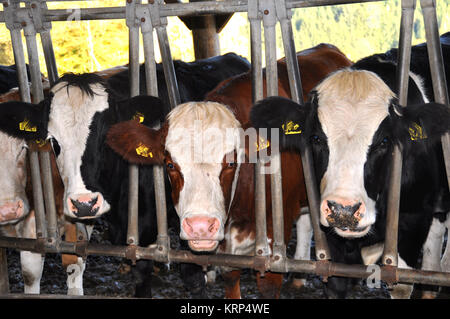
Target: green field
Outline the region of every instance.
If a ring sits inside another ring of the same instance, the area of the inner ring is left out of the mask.
[[[294,9],[292,21],[297,51],[325,42],[335,44],[353,61],[372,54],[385,51],[398,45],[400,16],[401,15],[400,0],[390,0],[381,2],[300,9]],[[90,72],[128,63],[128,30],[124,20],[107,20],[103,21],[83,21],[53,22],[52,35],[59,73],[72,72]],[[234,52],[249,58],[250,54],[248,21],[246,13],[236,13],[220,34],[221,53]],[[194,60],[191,33],[177,17],[169,18],[168,31],[173,58],[188,61]],[[77,1],[50,3],[48,7],[63,9],[85,7],[124,6],[125,0],[105,0],[103,1]],[[3,24],[0,28],[0,64],[13,64],[13,60],[9,32]],[[450,31],[450,0],[436,0],[440,34]],[[425,41],[425,34],[420,6],[418,1],[414,24],[413,45]],[[278,31],[277,48],[278,57],[284,56],[280,34]],[[41,65],[44,66],[44,59],[41,51]],[[160,60],[158,49],[156,58]],[[143,53],[141,49],[141,59],[143,62]],[[45,74],[45,66],[41,70]]]

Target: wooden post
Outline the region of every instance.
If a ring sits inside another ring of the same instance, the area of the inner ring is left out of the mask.
[[[0,295],[9,293],[9,281],[7,263],[6,248],[0,248]]]
[[[196,60],[210,57],[220,55],[220,51],[219,34],[232,16],[234,14],[218,14],[214,15],[192,16],[179,17],[192,32],[194,51]],[[179,3],[179,0],[165,0],[166,3]],[[206,0],[190,0],[190,2],[195,2],[204,1]]]

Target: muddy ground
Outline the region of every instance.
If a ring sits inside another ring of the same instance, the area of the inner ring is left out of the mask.
[[[84,294],[88,296],[129,297],[134,297],[134,282],[132,272],[123,272],[123,260],[120,258],[104,256],[88,256],[86,268],[83,279],[84,283]],[[168,267],[160,263],[156,263],[152,289],[154,298],[161,299],[191,299],[190,293],[184,289],[179,273],[178,264],[172,264]],[[60,255],[56,254],[47,254],[46,256],[41,284],[41,294],[66,294],[66,274],[62,267]],[[321,299],[326,298],[323,292],[323,284],[319,276],[308,275],[306,285],[299,289],[292,286],[293,274],[285,274],[281,295],[281,299]],[[23,293],[23,281],[20,268],[20,259],[18,251],[7,249],[10,293]],[[383,283],[381,289],[369,289],[362,280],[347,296],[351,299],[382,299],[389,298],[388,290]],[[254,270],[244,270],[241,279],[241,293],[243,299],[258,299],[259,295],[257,290]],[[224,299],[224,282],[219,274],[214,284],[209,284],[207,288],[208,297],[212,299]],[[104,243],[109,243],[107,239],[107,225],[101,221],[95,226],[91,242]],[[292,257],[295,251],[296,238],[293,230],[294,238],[288,243],[287,256]],[[171,231],[171,247],[176,247],[178,243],[176,234]],[[450,298],[450,294],[441,294],[440,298]],[[413,297],[419,294],[415,292]]]

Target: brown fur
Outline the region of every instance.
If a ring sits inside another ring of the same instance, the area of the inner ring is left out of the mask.
[[[119,154],[126,160],[134,164],[164,164],[164,141],[167,134],[167,123],[164,124],[160,130],[156,130],[150,129],[134,120],[131,120],[113,125],[107,133],[106,142],[113,150]],[[143,146],[148,149],[148,150],[152,155],[143,156],[138,154],[138,148]]]

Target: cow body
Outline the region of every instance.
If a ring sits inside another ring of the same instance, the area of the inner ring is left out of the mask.
[[[302,151],[305,144],[310,144],[314,158],[316,176],[320,184],[321,201],[320,212],[320,222],[326,233],[333,261],[350,264],[373,264],[381,257],[385,235],[389,175],[393,145],[399,144],[403,152],[403,162],[400,207],[398,249],[399,253],[399,267],[420,267],[421,248],[431,249],[433,254],[425,253],[423,264],[439,264],[440,254],[435,246],[438,235],[429,230],[438,221],[432,217],[445,217],[450,209],[449,194],[439,136],[450,130],[450,115],[447,107],[436,104],[429,104],[420,76],[410,72],[408,99],[408,107],[402,108],[396,104],[396,97],[394,93],[396,69],[395,63],[383,60],[377,55],[357,61],[351,68],[336,72],[325,79],[315,89],[310,102],[302,106],[280,98],[263,101],[252,110],[252,123],[257,127],[279,127],[287,121],[293,121],[303,128],[301,136],[282,136],[282,147]],[[341,278],[329,278],[327,293],[329,297],[344,297],[352,280]]]
[[[128,164],[116,154],[104,143],[106,132],[110,126],[121,121],[133,119],[149,126],[157,125],[168,111],[159,98],[140,96],[131,99],[113,91],[101,77],[95,74],[73,75],[69,74],[64,76],[51,88],[49,97],[38,105],[15,102],[14,106],[5,104],[1,127],[7,133],[15,136],[19,136],[17,119],[28,119],[30,124],[39,132],[35,138],[47,139],[51,141],[64,187],[63,206],[64,213],[68,218],[87,221],[105,215],[110,225],[110,241],[115,244],[126,244],[128,195]],[[232,55],[227,55],[225,69],[221,65],[221,56],[203,63],[199,62],[184,64],[181,70],[175,69],[180,87],[187,87],[196,92],[184,92],[183,96],[198,96],[202,98],[210,86],[224,79],[230,74],[239,74],[248,63],[245,59]],[[153,171],[151,167],[145,167],[140,170],[139,179],[139,245],[148,246],[155,241],[157,233],[156,224],[155,197],[153,185]],[[183,264],[181,268],[184,274],[183,279],[194,295],[204,294],[204,277],[199,266]],[[136,287],[136,296],[150,296],[150,282],[153,265],[151,261],[142,260],[137,262],[139,281]],[[111,86],[118,85],[121,89],[129,86],[129,82],[121,82],[123,72],[109,78]],[[201,77],[202,72],[207,72],[208,86],[202,87],[198,82],[194,88],[191,84]],[[188,70],[194,72],[197,78],[189,79],[188,75],[177,75]],[[168,216],[173,210],[173,206],[168,195]],[[160,88],[164,80],[160,74],[158,82]],[[170,194],[168,181],[166,192]],[[85,269],[83,264],[80,274]],[[189,85],[182,83],[188,81]]]
[[[172,110],[161,129],[157,130],[150,129],[131,121],[114,125],[108,133],[108,144],[128,161],[140,164],[165,163],[172,187],[172,195],[177,213],[180,218],[181,239],[188,240],[190,249],[195,251],[247,255],[254,255],[255,245],[254,164],[242,161],[242,157],[246,148],[240,135],[248,121],[252,102],[250,73],[246,73],[225,81],[206,97],[207,101],[200,103],[185,103]],[[289,240],[293,223],[300,213],[300,207],[307,205],[300,157],[294,153],[286,152],[281,154],[282,170],[288,176],[283,179],[283,200],[285,231],[285,242]],[[264,297],[278,297],[282,282],[282,274],[266,273],[264,278],[257,277],[259,290]],[[226,298],[240,298],[239,280],[240,271],[225,268]],[[270,179],[267,175],[266,182],[268,246],[273,239]],[[279,91],[288,96],[288,89],[283,86],[283,79],[287,79],[285,64],[280,60],[280,78]],[[142,157],[134,151],[140,144],[152,151],[153,157]],[[330,62],[332,71],[350,64],[347,59],[343,65],[333,59],[325,60],[317,59],[322,63]],[[312,67],[309,72],[305,72],[305,84],[310,86],[316,72]],[[308,54],[302,56],[301,63],[308,64]],[[327,51],[329,46],[321,46],[318,51]]]

